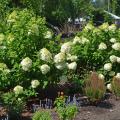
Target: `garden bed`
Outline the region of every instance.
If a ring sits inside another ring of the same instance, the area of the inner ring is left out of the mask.
[[[116,100],[114,96],[111,96],[109,99],[102,102],[97,105],[98,106],[85,105],[81,107],[77,116],[75,119],[76,120],[120,120],[120,101],[118,100]],[[57,114],[56,114],[54,109],[52,109],[52,112],[53,120],[59,120]],[[28,116],[32,115],[31,113],[27,114],[29,113],[23,113],[24,116]]]
[[[120,112],[119,114],[120,108],[120,100],[116,100],[116,98],[112,95],[110,98],[103,101],[97,105],[82,105],[79,109],[79,111],[75,119],[76,120],[120,120]],[[33,114],[33,112],[29,110],[27,110],[23,112],[22,115],[22,120],[31,120],[31,118]],[[51,110],[52,118],[54,120],[59,120],[57,113],[56,114],[54,107],[53,109],[49,109],[50,112]],[[47,109],[45,110],[47,111],[49,110]],[[46,109],[42,109],[44,110]]]

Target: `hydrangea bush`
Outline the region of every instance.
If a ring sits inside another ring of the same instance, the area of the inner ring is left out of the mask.
[[[83,72],[83,75],[88,71],[94,70],[98,72],[99,73],[101,77],[105,77],[106,82],[109,82],[110,79],[118,73],[120,72],[120,61],[119,63],[120,55],[120,29],[117,29],[117,28],[114,24],[110,25],[108,23],[104,23],[104,24],[98,27],[93,26],[92,24],[88,23],[85,27],[82,32],[79,32],[76,36],[73,41],[73,44],[75,44],[73,48],[72,53],[77,55],[79,60],[78,63],[78,70],[77,68],[78,74]]]
[[[49,31],[45,24],[46,24],[45,19],[35,15],[32,11],[25,9],[21,10],[17,9],[7,15],[6,18],[0,27],[0,73],[0,90],[10,89],[16,87],[14,86],[20,85],[27,88],[29,86],[31,86],[31,81],[35,79],[40,79],[41,76],[39,74],[35,67],[35,64],[37,64],[36,59],[38,58],[37,53],[42,47],[48,44],[52,36],[52,35],[51,31]]]
[[[84,80],[84,76],[90,71],[94,70],[99,73],[100,79],[104,79],[108,82],[111,78],[120,72],[120,29],[117,29],[114,24],[110,25],[106,23],[98,27],[96,27],[91,24],[87,24],[84,29],[80,32],[71,40],[64,42],[59,42],[59,36],[53,37],[52,33],[45,25],[45,19],[38,16],[35,16],[33,12],[26,9],[21,11],[19,10],[15,10],[6,17],[6,19],[1,27],[0,36],[0,74],[0,90],[13,90],[15,94],[21,93],[21,91],[25,90],[30,90],[33,92],[36,87],[40,89],[44,88],[48,85],[55,84],[62,84],[68,81],[77,83],[77,85],[83,84]],[[27,92],[25,93],[30,96]]]

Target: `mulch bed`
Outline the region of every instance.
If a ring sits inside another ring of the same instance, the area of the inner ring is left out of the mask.
[[[83,105],[81,106],[77,115],[75,119],[73,120],[120,120],[120,100],[115,100],[117,99],[113,96],[112,96],[108,99],[107,99],[96,105]],[[33,113],[32,111],[28,110],[26,112],[25,110],[22,114],[22,120],[31,120]],[[59,120],[57,113],[56,114],[55,109],[50,109],[52,116],[53,120]],[[4,109],[0,107],[0,116],[3,113],[5,113],[5,110]]]

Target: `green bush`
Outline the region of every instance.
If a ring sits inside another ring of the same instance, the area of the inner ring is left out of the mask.
[[[18,114],[22,114],[21,113],[25,107],[25,103],[26,105],[24,97],[20,95],[19,96],[13,93],[13,92],[10,92],[2,94],[1,100],[2,99],[4,105],[7,109],[10,114],[15,114],[13,115],[17,114],[20,115]]]
[[[58,107],[57,110],[58,115],[61,120],[73,120],[74,119],[76,115],[78,110],[76,105],[67,105],[69,106],[62,107]]]
[[[105,81],[107,81],[111,80],[112,76],[114,76],[120,69],[119,59],[120,49],[119,47],[120,43],[120,29],[117,29],[115,25],[113,24],[109,26],[108,23],[105,23],[98,27],[94,27],[93,25],[89,23],[90,24],[86,25],[82,32],[78,33],[76,37],[74,38],[73,43],[75,44],[72,50],[72,53],[77,55],[79,60],[78,61],[78,70],[77,68],[78,74],[82,74],[80,76],[84,78],[84,75],[90,71],[93,70],[97,71],[98,73],[102,73],[105,77]]]
[[[55,102],[54,102],[56,110],[60,119],[61,120],[73,120],[75,117],[78,111],[78,109],[76,105],[74,104],[70,104],[66,105],[65,100],[66,102],[66,97],[65,96],[61,96],[57,98],[56,98]]]
[[[35,61],[37,57],[36,55],[39,50],[48,43],[49,43],[49,39],[45,38],[45,35],[48,29],[47,28],[45,25],[45,19],[35,15],[32,11],[26,10],[28,9],[21,10],[17,9],[19,10],[15,10],[11,13],[7,15],[6,19],[2,25],[0,31],[0,60],[1,66],[0,72],[2,73],[0,76],[0,80],[1,78],[0,84],[1,90],[6,88],[7,87],[8,89],[18,84],[24,84],[24,85],[31,79],[29,79],[31,76],[36,77],[35,75],[27,72],[21,71],[20,62],[26,57],[28,57]],[[5,65],[6,67],[6,69],[2,69]]]

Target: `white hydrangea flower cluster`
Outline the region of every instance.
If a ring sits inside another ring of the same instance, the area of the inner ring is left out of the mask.
[[[61,70],[65,68],[66,66],[66,61],[65,63],[66,57],[65,53],[60,52],[59,54],[58,52],[58,54],[54,56],[54,60],[56,68]]]
[[[112,47],[114,50],[119,51],[120,51],[120,43],[118,42],[117,42],[113,44]]]
[[[109,71],[111,71],[112,67],[112,64],[110,63],[106,63],[104,66],[104,70]]]
[[[73,40],[73,44],[77,44],[78,43],[83,45],[90,42],[89,41],[87,38],[83,37],[79,38],[81,37],[76,36]]]
[[[81,38],[77,36],[75,36],[75,38],[73,40],[73,44],[76,44],[81,42]]]
[[[52,59],[52,55],[46,48],[42,48],[39,53],[39,58],[44,61],[46,62],[50,62]]]
[[[42,64],[44,65],[40,66],[40,69],[43,75],[44,74],[45,75],[46,74],[50,71],[50,67],[46,64]]]
[[[61,50],[59,50],[63,53],[70,53],[72,45],[72,42],[68,42],[64,43],[61,47]]]
[[[65,62],[66,57],[65,53],[61,52],[59,53],[58,54],[54,56],[54,62],[57,63],[61,63]]]
[[[58,54],[54,56],[54,60],[56,68],[60,70],[62,70],[66,68],[68,68],[70,70],[75,70],[77,67],[77,63],[74,61],[77,61],[78,57],[76,55],[72,55],[70,54],[71,50],[71,49],[73,46],[74,41],[73,43],[71,42],[68,42],[64,43],[61,47],[60,53],[58,53]],[[76,36],[74,39],[77,43],[77,39],[78,39],[80,38]],[[67,61],[71,61],[73,63],[67,63]]]
[[[7,65],[4,63],[0,63],[0,71],[3,71],[1,72],[8,74],[6,73],[10,73],[10,69],[8,69]]]
[[[103,43],[100,43],[98,48],[99,50],[103,50],[107,49],[107,45],[106,44],[102,42]]]
[[[117,28],[115,24],[113,24],[108,27],[109,31],[110,31],[114,32]]]
[[[112,43],[116,43],[117,40],[115,38],[111,38],[109,41]]]
[[[112,84],[110,83],[108,84],[107,85],[107,89],[110,91],[112,91]]]
[[[101,74],[98,74],[99,79],[100,79],[104,80],[105,78],[105,76],[104,75],[100,73]]]
[[[99,27],[100,29],[106,31],[106,33],[109,29],[109,24],[108,23],[104,23],[100,26]]]
[[[28,57],[27,57],[21,61],[21,65],[23,70],[25,71],[29,71],[29,70],[32,66],[32,60]]]
[[[117,73],[115,77],[119,79],[120,79],[120,73]]]
[[[47,39],[51,39],[52,37],[52,33],[49,31],[48,31],[44,34],[44,38]]]
[[[37,80],[32,80],[31,83],[31,87],[33,88],[37,88],[40,84],[41,83]]]
[[[67,64],[69,70],[76,70],[77,66],[77,63],[75,62],[71,62],[73,63]]]
[[[19,85],[17,85],[13,90],[15,93],[16,94],[18,95],[23,93],[23,87]]]
[[[117,56],[113,55],[112,54],[109,58],[112,63],[115,63],[117,60]]]
[[[67,54],[67,60],[73,61],[77,61],[78,59],[79,58],[75,55]]]
[[[120,63],[120,57],[117,57],[117,63]]]
[[[81,44],[85,45],[83,44],[88,43],[89,43],[89,40],[87,38],[83,37],[82,38]]]

